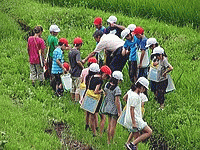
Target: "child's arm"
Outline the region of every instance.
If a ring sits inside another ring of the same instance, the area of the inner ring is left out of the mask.
[[[131,106],[130,108],[130,112],[132,120],[132,122],[133,126],[131,127],[136,128],[137,128],[136,122],[135,119],[134,111],[135,107]]]
[[[126,103],[127,102],[128,96],[127,92],[123,97],[123,99]]]
[[[142,62],[145,54],[145,50],[141,49],[141,53],[142,51],[140,59],[140,65],[139,63],[138,68],[141,68],[142,66]]]
[[[81,61],[77,61],[77,63],[83,70],[84,67]]]
[[[100,84],[98,85],[97,85],[95,89],[94,94],[99,94],[103,92],[102,88],[101,90],[100,87],[101,84]]]
[[[173,70],[173,68],[170,64],[169,66],[165,72],[163,74],[164,77],[166,77],[166,74]]]
[[[122,115],[121,114],[120,103],[120,96],[115,96],[115,104],[117,107],[118,112],[118,116]]]
[[[64,69],[64,67],[60,61],[61,60],[57,59],[56,62],[64,71],[65,73],[67,71],[65,67]]]

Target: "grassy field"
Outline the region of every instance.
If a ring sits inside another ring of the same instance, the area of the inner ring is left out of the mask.
[[[177,0],[179,1],[168,0],[167,2],[164,0],[108,0],[110,1],[102,0],[49,0],[35,0],[42,2],[42,3],[47,2],[51,4],[51,5],[55,5],[63,7],[68,6],[66,7],[73,6],[82,6],[86,8],[95,9],[93,10],[100,9],[109,12],[116,12],[121,13],[130,17],[138,17],[147,18],[149,19],[154,18],[158,21],[168,23],[179,26],[190,26],[194,28],[199,29],[200,22],[199,13],[200,15],[200,10],[199,1],[197,0],[191,0],[193,1],[185,0]]]
[[[101,16],[106,27],[105,20],[112,14],[97,10],[86,9],[82,7],[53,7],[48,4],[41,4],[34,1],[12,0],[8,1],[2,1],[0,7],[2,22],[0,28],[1,40],[0,71],[0,88],[1,110],[0,131],[7,133],[1,140],[6,140],[7,142],[4,146],[5,149],[61,149],[61,144],[55,134],[50,135],[45,133],[45,129],[50,128],[53,120],[62,121],[68,123],[70,127],[70,132],[73,138],[80,140],[91,145],[97,149],[122,149],[123,145],[127,139],[128,135],[128,131],[118,125],[115,138],[116,143],[108,147],[107,142],[106,133],[102,137],[92,138],[91,132],[84,131],[84,112],[80,109],[79,105],[76,105],[71,101],[68,93],[63,97],[59,99],[54,97],[51,89],[48,85],[40,87],[33,88],[29,80],[29,69],[28,56],[26,48],[27,43],[23,38],[26,34],[21,28],[17,22],[20,22],[32,28],[37,25],[42,25],[45,30],[42,37],[46,40],[49,33],[48,29],[51,24],[55,23],[60,26],[61,31],[57,37],[66,37],[71,44],[74,37],[81,36],[85,42],[81,51],[83,59],[95,46],[95,42],[92,36],[95,29],[93,25],[93,19],[97,16]],[[199,53],[200,36],[198,32],[188,27],[181,28],[170,25],[159,23],[152,19],[151,20],[136,18],[130,18],[119,13],[114,13],[120,21],[122,25],[126,26],[131,23],[138,25],[143,26],[147,37],[155,37],[164,48],[168,56],[169,62],[173,65],[174,70],[171,74],[176,85],[176,91],[166,95],[166,107],[164,111],[158,111],[158,105],[150,92],[149,102],[146,105],[146,110],[145,119],[153,129],[153,139],[149,140],[144,144],[139,145],[139,149],[151,149],[162,141],[170,149],[200,149],[200,131],[199,127],[200,115],[200,109],[199,94],[200,86],[199,82],[200,52]],[[120,85],[122,89],[123,95],[129,89],[130,85],[127,68],[124,68],[123,72],[125,76],[124,82]],[[67,51],[65,57],[67,61]]]

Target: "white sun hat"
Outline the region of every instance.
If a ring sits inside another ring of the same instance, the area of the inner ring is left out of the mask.
[[[100,69],[98,64],[97,63],[93,63],[89,66],[89,70],[93,72],[100,72]]]
[[[121,32],[121,36],[123,40],[130,32],[131,31],[127,28],[126,28]]]
[[[164,54],[164,49],[161,47],[159,46],[155,48],[154,47],[152,55],[159,54]]]
[[[114,16],[110,16],[107,20],[107,22],[112,23],[116,23],[117,22],[117,18]]]
[[[147,43],[145,47],[147,48],[148,47],[152,45],[152,44],[156,44],[157,42],[158,41],[154,38],[149,38],[147,41]]]
[[[60,30],[58,26],[56,25],[51,25],[49,30],[51,31],[49,32],[60,32]]]
[[[123,75],[121,71],[115,71],[112,73],[112,77],[119,80],[123,80]]]
[[[137,27],[136,26],[135,24],[130,24],[130,26],[129,24],[127,28],[131,31],[135,31],[133,30]]]
[[[144,77],[140,77],[136,82],[135,84],[138,82],[143,85],[146,89],[150,89],[148,88],[149,84],[149,81]]]

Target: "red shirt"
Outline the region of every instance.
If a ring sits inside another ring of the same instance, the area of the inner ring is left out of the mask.
[[[31,35],[28,39],[28,48],[29,60],[30,64],[40,64],[39,52],[40,48],[43,52],[46,47],[43,39],[38,37],[32,36]]]

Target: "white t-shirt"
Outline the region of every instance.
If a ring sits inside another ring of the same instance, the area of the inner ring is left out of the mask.
[[[139,96],[140,96],[141,102],[147,102],[148,100],[147,96],[143,93],[140,93]],[[130,89],[127,93],[128,94],[128,98],[131,93],[132,92],[134,92]]]
[[[105,49],[106,51],[110,51],[112,52],[119,48],[120,47],[122,47],[124,45],[125,41],[124,41],[117,36],[113,34],[104,34],[101,38],[94,51],[95,52],[99,53],[101,50]]]
[[[147,102],[148,100],[147,96],[143,93],[141,93],[139,95],[142,103],[143,102]]]
[[[132,128],[132,120],[130,110],[131,106],[134,107],[134,113],[136,121],[136,125],[138,121],[136,120],[140,120],[142,119],[141,104],[141,99],[139,95],[131,90],[128,94],[128,98],[126,108],[125,122],[125,126],[128,128]]]

